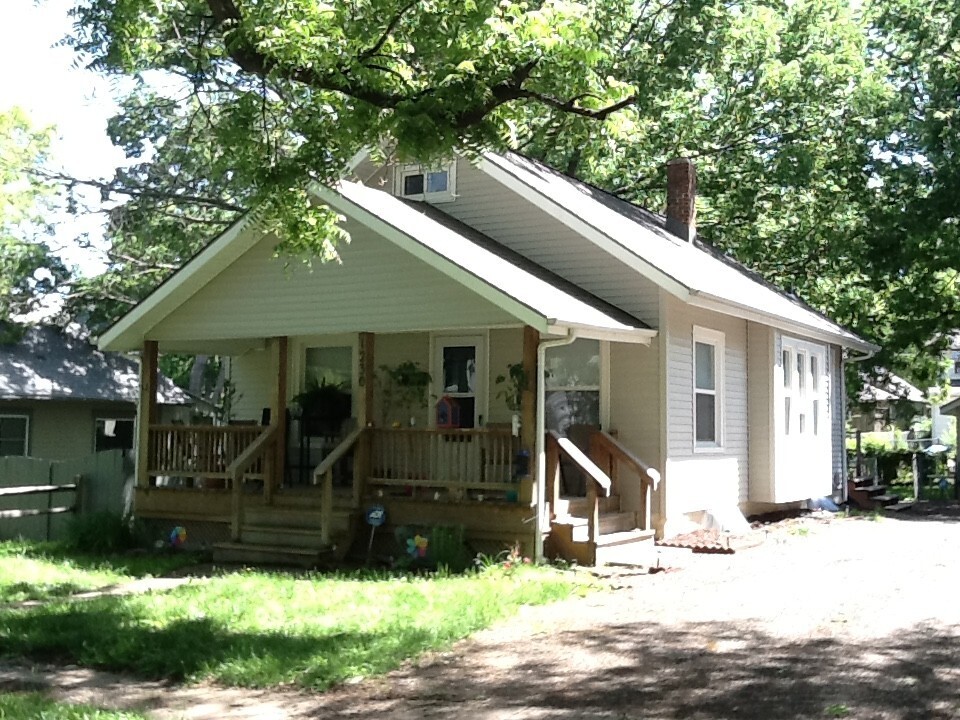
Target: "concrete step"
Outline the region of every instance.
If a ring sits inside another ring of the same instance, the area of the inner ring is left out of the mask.
[[[313,567],[332,554],[332,549],[296,548],[282,546],[260,545],[230,542],[213,545],[213,558],[215,563],[241,563],[259,565],[290,565],[302,567]]]
[[[240,536],[243,543],[249,545],[295,548],[320,549],[325,548],[319,528],[315,529],[309,529],[263,525],[244,524],[241,528]]]

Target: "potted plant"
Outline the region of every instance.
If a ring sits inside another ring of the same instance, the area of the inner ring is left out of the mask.
[[[395,406],[400,412],[400,417],[408,417],[411,427],[415,422],[415,410],[427,408],[429,389],[432,379],[430,373],[421,368],[419,363],[414,361],[404,361],[395,366],[380,365],[384,417],[389,417]],[[394,421],[395,426],[400,421]]]
[[[352,410],[351,393],[340,384],[328,383],[324,380],[319,381],[311,380],[305,390],[292,399],[301,409],[301,422],[304,423],[305,434],[312,436],[334,436],[338,435],[344,422],[351,416]]]
[[[514,435],[519,434],[520,420],[519,414],[521,407],[522,395],[528,386],[528,374],[521,363],[512,363],[507,365],[507,374],[498,375],[495,380],[495,384],[504,386],[497,393],[497,398],[502,399],[513,414],[512,421],[512,427]]]

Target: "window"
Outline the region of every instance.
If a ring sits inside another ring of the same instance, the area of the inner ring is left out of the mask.
[[[0,456],[26,456],[28,452],[29,428],[29,416],[20,414],[6,414],[0,416]]]
[[[316,385],[335,385],[349,393],[352,388],[353,367],[352,356],[352,348],[348,346],[333,346],[331,347],[315,347],[306,349],[305,364],[305,387]]]
[[[694,444],[696,449],[708,449],[722,447],[722,394],[723,376],[724,334],[695,326],[693,336],[694,392]]]
[[[569,428],[574,425],[586,425],[599,428],[601,423],[600,404],[601,372],[601,349],[599,340],[577,339],[571,344],[548,349],[546,357],[545,406],[546,416],[545,421],[547,430],[553,430],[562,436],[567,436]]]
[[[427,167],[417,164],[399,166],[396,171],[395,194],[404,197],[432,202],[452,202],[455,198],[456,161],[452,161],[443,165]]]
[[[95,422],[95,452],[114,449],[128,450],[133,448],[134,420],[127,418],[97,418]]]

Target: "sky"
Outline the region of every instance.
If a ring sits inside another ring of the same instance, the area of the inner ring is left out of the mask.
[[[117,109],[111,98],[110,81],[90,71],[73,67],[75,55],[68,47],[53,47],[71,30],[68,13],[73,0],[43,0],[38,4],[33,0],[0,0],[0,69],[0,109],[18,105],[27,112],[35,126],[55,126],[55,141],[52,149],[51,166],[68,174],[81,178],[109,177],[117,165],[123,163],[123,154],[111,144],[106,134],[106,121]],[[103,217],[97,214],[76,217],[65,214],[52,218],[58,229],[52,244],[69,265],[75,265],[86,274],[94,274],[103,269],[100,252],[80,249],[73,239],[87,231],[95,243],[99,239]]]

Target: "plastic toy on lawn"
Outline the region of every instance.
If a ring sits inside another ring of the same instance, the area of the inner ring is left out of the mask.
[[[171,532],[169,538],[170,546],[176,548],[181,546],[187,541],[187,532],[185,528],[181,526],[175,526]]]

